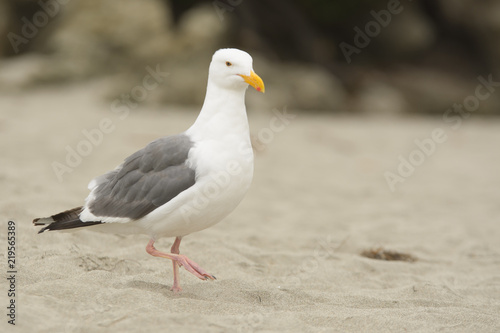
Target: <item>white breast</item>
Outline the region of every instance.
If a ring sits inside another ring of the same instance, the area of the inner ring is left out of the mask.
[[[196,184],[182,193],[163,206],[158,208],[140,221],[141,225],[147,229],[155,236],[183,236],[209,227],[217,223],[233,211],[243,198],[250,186],[253,176],[253,152],[249,142],[236,137],[231,140],[207,140],[197,143],[190,153],[187,164],[196,170]]]

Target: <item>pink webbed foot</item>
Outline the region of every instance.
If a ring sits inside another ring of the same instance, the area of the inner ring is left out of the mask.
[[[174,283],[171,289],[174,292],[179,292],[183,290],[180,286],[178,267],[183,267],[189,272],[197,277],[202,280],[216,280],[215,276],[211,275],[202,268],[195,262],[184,255],[179,254],[179,249],[181,237],[177,237],[174,242],[171,249],[171,253],[166,253],[158,251],[154,246],[154,239],[150,240],[145,250],[151,255],[171,259],[173,264]]]
[[[188,271],[197,277],[202,280],[207,280],[209,279],[214,280],[217,278],[207,272],[195,262],[187,257],[188,256],[177,254],[177,258],[173,259],[178,265],[183,267]]]

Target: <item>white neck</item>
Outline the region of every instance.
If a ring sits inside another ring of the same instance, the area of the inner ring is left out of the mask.
[[[224,140],[222,139],[236,136],[242,140],[249,142],[249,129],[245,105],[245,95],[246,87],[243,89],[226,89],[218,87],[209,81],[207,87],[207,91],[204,103],[200,113],[194,124],[185,132],[196,139],[207,139]]]

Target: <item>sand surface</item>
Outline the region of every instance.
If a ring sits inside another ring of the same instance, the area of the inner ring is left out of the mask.
[[[110,102],[102,101],[99,88],[91,85],[13,93],[0,93],[0,191],[1,253],[2,271],[7,272],[6,232],[8,219],[16,221],[16,327],[7,324],[8,281],[0,279],[1,332],[190,332],[437,332],[500,332],[500,119],[481,119],[473,114],[456,129],[439,118],[379,119],[368,117],[317,115],[307,112],[300,113],[285,126],[279,126],[271,109],[250,112],[252,133],[266,143],[258,142],[253,186],[242,204],[219,225],[184,238],[180,250],[218,278],[212,282],[202,281],[181,269],[182,294],[171,293],[172,270],[170,261],[149,256],[145,251],[147,235],[124,236],[86,231],[37,234],[31,222],[34,217],[45,216],[83,204],[89,180],[121,163],[122,159],[155,138],[184,130],[194,121],[197,109],[139,107],[122,119],[110,110]],[[419,159],[414,140],[429,138],[434,129],[441,128],[446,138],[392,193],[383,175],[386,170],[397,174],[398,157]],[[82,131],[97,128],[104,117],[110,119],[113,129],[59,181],[52,167],[54,160],[64,165],[68,146],[74,149],[86,139]],[[360,255],[361,251],[380,247],[409,254],[417,258],[416,262],[372,260]],[[156,248],[167,251],[173,239],[160,239]]]

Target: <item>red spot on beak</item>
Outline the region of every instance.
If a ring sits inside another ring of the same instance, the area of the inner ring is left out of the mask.
[[[262,88],[258,87],[255,89],[260,92],[262,90],[260,89]]]

